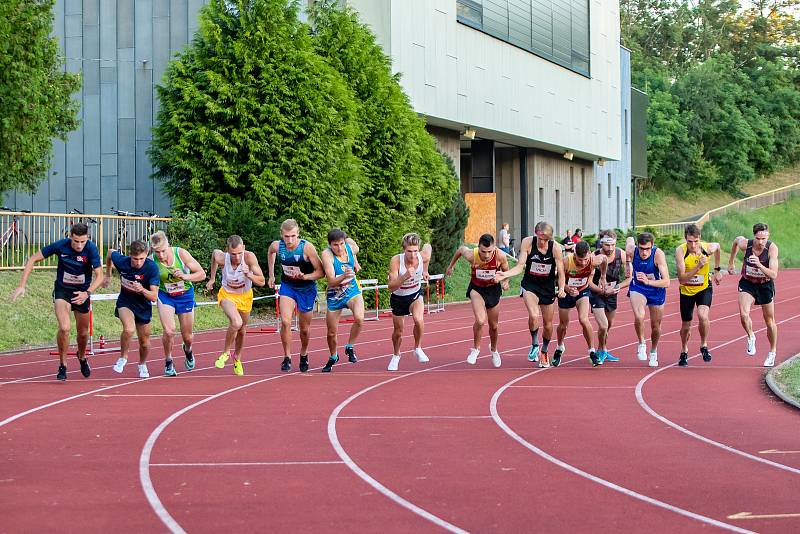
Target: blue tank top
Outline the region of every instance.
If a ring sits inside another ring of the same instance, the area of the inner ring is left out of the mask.
[[[645,260],[641,259],[639,255],[639,250],[637,246],[635,250],[632,261],[632,266],[633,272],[630,286],[630,290],[645,294],[655,295],[661,292],[665,292],[667,288],[659,288],[641,284],[636,281],[636,273],[640,272],[646,275],[650,280],[661,280],[660,272],[656,265],[654,260],[657,248],[654,244],[650,256]]]
[[[279,256],[282,269],[281,283],[296,288],[307,288],[315,285],[315,281],[311,280],[299,280],[292,278],[292,273],[296,276],[300,274],[308,274],[314,271],[313,265],[309,260],[304,257],[304,247],[308,241],[301,239],[298,245],[295,249],[289,250],[283,240],[279,240]]]
[[[349,282],[327,290],[327,297],[329,301],[346,301],[357,295],[361,292],[360,286],[356,278],[352,278]],[[346,262],[342,262],[332,251],[334,272],[337,277],[344,273],[344,266],[348,266],[351,271],[355,271],[355,258],[349,243],[345,242],[345,245],[348,257]]]

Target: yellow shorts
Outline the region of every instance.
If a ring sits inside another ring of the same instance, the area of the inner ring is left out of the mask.
[[[253,302],[253,293],[252,289],[240,294],[227,292],[224,288],[220,288],[218,294],[218,304],[221,304],[221,300],[228,300],[234,303],[238,311],[244,313],[251,313]]]

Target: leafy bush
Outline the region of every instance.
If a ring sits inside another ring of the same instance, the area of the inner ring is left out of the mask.
[[[172,246],[179,246],[189,251],[192,255],[203,267],[207,268],[214,249],[222,247],[224,242],[217,234],[209,222],[199,213],[190,211],[174,216],[167,226],[166,233]]]
[[[431,243],[433,250],[432,259],[429,268],[430,273],[444,273],[451,258],[455,251],[463,242],[465,230],[469,216],[469,210],[461,194],[457,192],[451,198],[450,204],[442,215],[434,219],[432,223],[432,229]]]

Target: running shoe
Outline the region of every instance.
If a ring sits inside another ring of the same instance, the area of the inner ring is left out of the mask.
[[[65,365],[59,365],[57,374],[56,378],[61,381],[65,381],[67,377],[67,369]]]
[[[536,344],[537,345],[532,345],[529,351],[528,358],[529,362],[535,362],[539,360],[540,345]]]
[[[173,361],[171,358],[170,360],[166,360],[165,365],[164,377],[165,376],[169,377],[173,377],[177,376],[177,372],[174,367]]]
[[[678,365],[682,367],[684,367],[688,366],[688,353],[684,352],[681,352],[679,358]]]
[[[193,350],[186,350],[185,344],[182,344],[182,349],[185,355],[184,363],[186,370],[190,371],[194,369],[196,364],[195,360],[193,356]]]
[[[83,359],[79,359],[80,365],[81,374],[86,378],[88,378],[91,374],[91,369],[87,358],[85,356]]]
[[[550,359],[548,353],[544,352],[540,352],[540,355],[538,363],[538,367],[543,368],[548,368],[551,366]]]
[[[280,368],[282,372],[289,372],[291,369],[291,358],[289,357],[284,357]]]
[[[599,365],[599,361],[596,354],[596,351],[591,351],[589,354],[589,358],[593,366],[595,366],[595,367]]]
[[[299,370],[304,373],[308,371],[309,367],[308,359],[308,355],[301,355],[300,357]]]
[[[700,348],[700,349],[702,356],[703,361],[706,362],[711,362],[712,358],[712,356],[710,352],[706,346],[704,346]]]
[[[646,361],[647,359],[647,347],[645,342],[640,342],[639,344],[638,342],[637,352],[637,356],[638,360],[642,361]]]
[[[355,353],[353,345],[347,344],[345,347],[345,353],[348,357],[348,361],[351,363],[357,363],[358,361],[357,357]]]
[[[657,352],[655,352],[651,351],[650,354],[648,363],[649,367],[658,367],[658,365]]]
[[[562,357],[564,350],[559,348],[557,348],[554,353],[553,356],[551,363],[553,367],[557,367],[560,365]]]
[[[775,352],[769,352],[767,357],[764,362],[763,366],[766,367],[774,367],[775,364],[776,354]]]
[[[399,364],[401,357],[400,355],[392,355],[389,364],[387,368],[388,371],[397,371],[399,367]]]
[[[149,371],[146,365],[147,364],[138,364],[138,370],[139,378],[149,378],[150,376]]]
[[[414,352],[417,357],[419,363],[426,363],[430,361],[429,358],[423,350],[422,348],[418,347],[416,348],[415,348]]]
[[[330,373],[334,364],[338,362],[339,357],[337,353],[336,355],[330,356],[324,367],[321,370],[321,372],[326,373]]]
[[[215,367],[219,368],[220,369],[224,368],[224,367],[230,356],[228,352],[223,352],[217,359],[215,362]]]
[[[497,351],[492,351],[491,353],[492,363],[495,368],[499,368],[501,365],[501,357],[499,352]]]
[[[480,350],[476,348],[472,348],[469,353],[466,360],[468,364],[472,365],[476,364],[478,356],[479,356],[480,352]]]
[[[747,338],[747,347],[746,352],[748,356],[754,356],[756,353],[756,340],[755,333]]]
[[[124,368],[127,362],[127,359],[125,358],[120,357],[117,361],[113,367],[113,371],[117,373],[123,373]]]
[[[238,376],[242,376],[244,375],[243,368],[241,361],[239,359],[235,359],[233,363],[233,370],[234,374]]]
[[[596,353],[597,358],[598,362],[598,365],[603,365],[604,362],[606,357],[607,352],[602,350],[597,350]]]
[[[620,360],[620,358],[616,357],[609,352],[608,351],[604,351],[604,361],[615,362],[621,361]]]

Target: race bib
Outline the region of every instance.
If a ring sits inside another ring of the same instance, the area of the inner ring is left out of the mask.
[[[580,288],[587,285],[588,280],[587,276],[582,278],[569,278],[567,282],[568,287],[576,288]]]
[[[296,266],[292,266],[282,265],[284,275],[290,278],[301,278],[303,273],[301,271],[300,267]]]
[[[757,267],[749,265],[745,265],[745,272],[747,276],[758,278],[766,278],[766,275]]]
[[[85,282],[85,274],[75,275],[70,273],[64,272],[63,275],[63,283],[69,285],[83,285]]]
[[[686,285],[697,286],[701,286],[704,284],[705,280],[705,276],[703,275],[695,275],[687,281]]]
[[[239,278],[234,278],[236,279],[228,279],[226,282],[229,288],[234,289],[239,289],[244,288],[246,284],[245,281]]]
[[[122,288],[129,291],[136,292],[134,288],[135,281],[127,279],[128,278],[121,277],[120,279]]]
[[[645,275],[648,280],[655,280],[655,274],[651,273],[646,273]]]
[[[186,292],[186,288],[183,280],[176,282],[171,282],[165,283],[165,288],[168,295],[173,296],[177,296],[182,294]]]
[[[496,273],[496,269],[488,270],[476,269],[475,273],[476,279],[484,281],[493,281]]]
[[[553,264],[544,264],[536,262],[532,262],[529,271],[529,273],[535,276],[548,276],[552,271]]]

